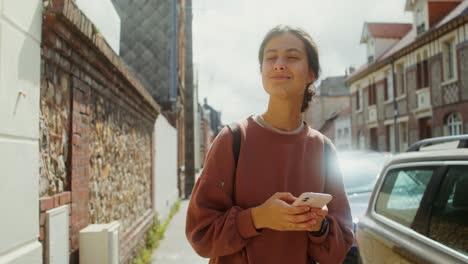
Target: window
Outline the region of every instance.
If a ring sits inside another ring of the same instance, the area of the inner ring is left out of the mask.
[[[338,129],[338,138],[342,138],[342,130],[340,129]]]
[[[422,71],[423,75],[422,78],[423,84],[422,88],[429,87],[429,78],[428,63],[427,59],[422,62]]]
[[[414,223],[414,221],[427,186],[431,179],[433,174],[434,168],[427,167],[427,168],[407,168],[391,170],[387,175],[380,191],[378,195],[375,210],[378,213],[403,225],[411,228]]]
[[[429,75],[428,70],[428,64],[427,60],[423,60],[422,62],[418,62],[416,70],[417,70],[416,75],[417,73],[417,89],[425,88],[429,86],[428,75]]]
[[[468,236],[468,195],[465,194],[468,189],[468,166],[455,166],[450,167],[435,200],[429,225],[429,232],[428,236],[432,239],[456,250],[463,254],[468,255],[468,243],[465,241]]]
[[[454,41],[452,38],[451,40],[445,41],[442,46],[443,48],[443,63],[444,67],[443,68],[444,76],[444,80],[448,81],[449,80],[453,79],[455,76],[455,58],[454,45]]]
[[[348,137],[349,135],[349,128],[344,128],[344,137]]]
[[[463,124],[461,116],[459,113],[452,113],[447,117],[446,122],[447,131],[448,135],[459,135],[463,134]]]

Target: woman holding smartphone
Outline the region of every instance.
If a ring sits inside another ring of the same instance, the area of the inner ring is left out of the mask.
[[[259,61],[263,86],[269,97],[267,109],[263,114],[251,116],[237,124],[242,135],[237,166],[232,149],[233,135],[226,126],[215,139],[207,155],[204,169],[194,188],[188,210],[186,224],[186,234],[189,241],[199,255],[210,258],[210,263],[295,263],[341,263],[353,242],[352,219],[339,168],[332,165],[336,159],[336,152],[330,140],[303,122],[302,114],[307,108],[314,94],[312,84],[318,79],[320,70],[317,48],[309,35],[303,30],[286,26],[277,26],[268,32],[259,48]],[[327,205],[321,208],[292,204],[304,192],[326,193],[334,197]]]

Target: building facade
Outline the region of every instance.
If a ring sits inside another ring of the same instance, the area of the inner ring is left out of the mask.
[[[199,147],[200,155],[200,161],[199,167],[203,168],[206,156],[211,144],[222,128],[223,124],[221,122],[221,112],[216,110],[208,104],[207,98],[204,98],[204,102],[203,105],[199,105],[200,127],[200,149]]]
[[[411,144],[421,139],[432,137],[463,134],[468,132],[468,59],[468,36],[467,13],[468,1],[455,1],[407,0],[406,11],[413,12],[413,24],[375,23],[365,23],[361,43],[367,44],[368,56],[367,63],[346,79],[351,93],[352,139],[354,148],[396,152],[404,151]]]
[[[350,67],[344,76],[334,76],[325,78],[321,83],[317,90],[317,94],[314,96],[311,104],[304,114],[304,119],[308,125],[317,130],[318,130],[331,139],[337,148],[341,150],[347,150],[351,148],[350,135],[351,126],[350,117],[350,95],[345,83],[348,72],[353,73],[354,69]]]
[[[350,96],[345,84],[346,76],[326,77],[320,84],[309,108],[304,113],[304,119],[307,124],[316,130],[320,130],[327,120],[328,120],[334,115],[349,107],[350,101]]]
[[[177,154],[178,166],[177,170],[179,197],[187,197],[193,188],[195,171],[195,116],[196,100],[194,91],[192,49],[192,15],[191,0],[164,1],[160,0],[151,1],[141,0],[132,1],[120,0],[112,0],[122,20],[121,47],[121,56],[146,86],[153,97],[161,107],[162,113],[173,127],[177,129],[177,139],[178,149]]]

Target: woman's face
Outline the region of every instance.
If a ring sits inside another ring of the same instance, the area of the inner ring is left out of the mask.
[[[262,80],[264,88],[270,96],[278,97],[284,99],[297,99],[302,101],[306,85],[313,82],[315,78],[313,72],[309,70],[306,51],[303,41],[294,35],[289,33],[285,33],[274,37],[268,41],[263,52],[264,57],[262,64]]]

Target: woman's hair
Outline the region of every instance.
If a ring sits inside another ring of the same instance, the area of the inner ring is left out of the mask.
[[[317,46],[308,33],[301,29],[283,25],[278,25],[269,31],[264,38],[260,46],[258,57],[260,66],[260,70],[262,70],[262,64],[264,56],[264,50],[268,42],[274,37],[288,33],[292,34],[302,40],[306,49],[308,66],[315,76],[316,81],[319,77],[320,71],[320,67]],[[313,83],[309,83],[305,88],[304,97],[303,102],[301,108],[301,112],[304,112],[308,107],[310,102],[315,94],[315,89],[310,85]]]

